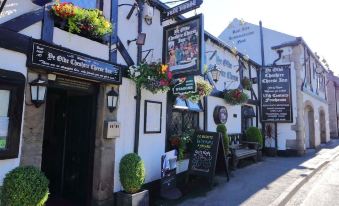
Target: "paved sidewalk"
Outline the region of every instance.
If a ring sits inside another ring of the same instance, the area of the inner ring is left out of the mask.
[[[302,157],[279,157],[267,158],[263,161],[232,172],[230,181],[226,183],[226,178],[222,177],[216,177],[216,181],[218,186],[204,196],[187,200],[179,205],[186,206],[196,205],[221,206],[246,205],[250,206],[257,205],[255,206],[280,205],[284,205],[295,191],[311,177],[314,173],[337,155],[339,154],[339,140],[333,140],[327,144],[322,146],[323,148],[318,151],[312,150],[308,150],[306,155]]]

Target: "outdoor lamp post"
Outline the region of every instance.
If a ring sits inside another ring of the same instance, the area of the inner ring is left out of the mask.
[[[36,79],[31,82],[30,83],[31,97],[31,101],[36,107],[37,108],[42,104],[45,102],[46,91],[47,85],[47,81],[41,79],[41,75],[39,74],[37,79]]]
[[[113,87],[112,88],[106,95],[107,95],[107,106],[110,112],[113,112],[114,110],[117,106],[118,98],[119,94],[115,91]]]
[[[212,76],[213,81],[216,82],[218,81],[220,77],[221,71],[219,68],[218,69],[216,64],[211,70],[210,68],[210,72]]]

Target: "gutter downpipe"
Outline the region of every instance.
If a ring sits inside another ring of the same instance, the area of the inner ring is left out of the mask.
[[[140,119],[141,99],[141,90],[140,88],[136,88],[136,93],[135,100],[136,98],[136,103],[135,130],[134,150],[134,153],[138,154],[139,143],[140,131]],[[142,19],[143,9],[143,2],[142,0],[138,0],[138,5],[139,9],[138,14],[138,34],[142,32],[142,23],[143,17]],[[138,66],[141,62],[142,56],[142,45],[137,45],[137,64]]]

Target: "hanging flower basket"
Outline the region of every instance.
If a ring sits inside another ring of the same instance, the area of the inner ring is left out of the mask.
[[[202,97],[210,95],[213,89],[212,85],[207,81],[202,79],[203,78],[197,78],[196,84],[197,88],[197,91],[193,93],[182,94],[178,96],[182,97],[180,98],[186,99],[192,102],[198,102]]]
[[[149,64],[145,63],[143,63],[138,66],[133,66],[129,68],[129,74],[132,79],[136,82],[136,86],[139,88],[143,88],[148,90],[155,94],[155,93],[162,92],[166,92],[170,90],[170,85],[172,78],[172,74],[170,70],[169,69],[168,65],[163,65],[159,63],[153,63]]]
[[[239,89],[233,89],[226,91],[224,94],[224,98],[227,103],[233,105],[243,104],[243,103],[247,102],[248,98],[248,95],[244,93],[244,92]]]
[[[245,77],[244,77],[242,81],[242,85],[244,89],[249,90],[251,90],[252,86],[251,80],[249,78]]]
[[[51,12],[54,17],[55,25],[61,29],[66,30],[71,33],[77,34],[96,41],[102,42],[106,37],[112,33],[112,25],[109,20],[106,20],[101,11],[97,9],[87,9],[81,8],[76,6],[71,3],[61,3],[57,1],[51,8]]]

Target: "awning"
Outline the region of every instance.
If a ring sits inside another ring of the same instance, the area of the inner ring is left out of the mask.
[[[190,110],[188,111],[202,112],[203,110],[202,105],[200,101],[196,103],[188,100],[183,99],[179,97],[177,97],[175,102],[174,107],[175,109]]]
[[[251,117],[256,117],[256,115],[254,111],[253,107],[243,107],[243,116],[248,118]]]

